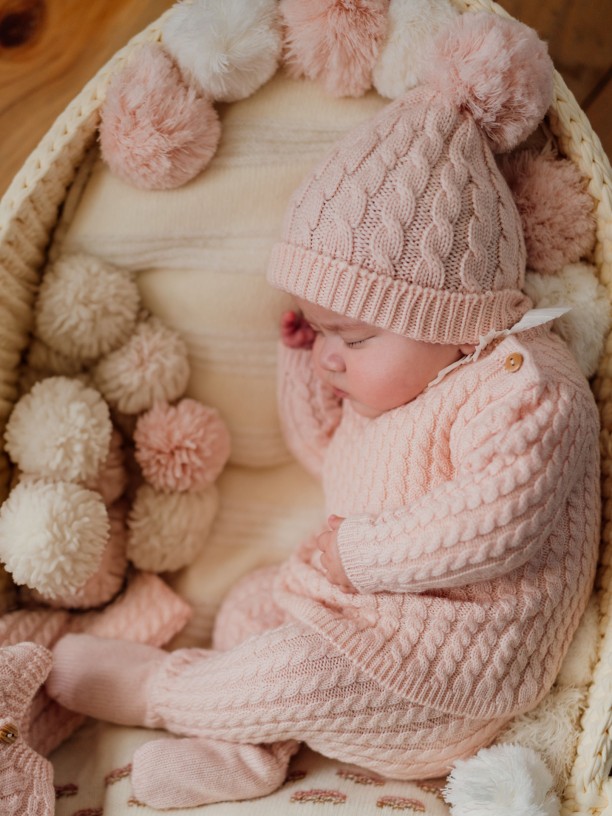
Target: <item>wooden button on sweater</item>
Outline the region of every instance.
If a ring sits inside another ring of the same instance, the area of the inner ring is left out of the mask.
[[[17,739],[18,735],[18,728],[10,723],[0,727],[0,741],[9,745],[14,743]]]
[[[523,362],[523,355],[517,352],[509,355],[506,359],[504,365],[505,369],[510,372],[514,372],[518,371],[521,367]]]

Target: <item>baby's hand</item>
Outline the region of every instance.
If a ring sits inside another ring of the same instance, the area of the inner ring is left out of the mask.
[[[280,333],[283,344],[289,348],[298,349],[308,349],[312,348],[316,334],[310,325],[299,311],[286,311],[281,318]]]
[[[321,554],[320,561],[322,566],[329,581],[346,592],[354,593],[355,589],[346,575],[338,552],[337,541],[337,532],[344,518],[333,515],[328,518],[329,530],[325,531],[318,536],[317,540],[317,544]]]

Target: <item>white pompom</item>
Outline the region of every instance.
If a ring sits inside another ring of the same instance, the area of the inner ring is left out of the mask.
[[[69,482],[48,482],[32,479],[24,479],[13,490],[0,509],[0,558],[17,584],[26,585],[51,598],[76,592],[96,573],[110,534],[108,514],[100,495]]]
[[[445,799],[450,804],[452,816],[558,816],[560,812],[560,802],[554,790],[552,774],[537,753],[531,749],[516,745],[495,745],[489,748],[482,749],[470,759],[457,761],[449,777],[444,793]]]
[[[126,341],[134,329],[140,304],[138,289],[132,277],[125,272],[95,257],[83,254],[61,256],[46,272],[41,283],[35,312],[36,330],[39,337],[53,350],[74,359],[90,361],[116,348]]]
[[[190,372],[186,345],[178,334],[155,317],[137,324],[135,332],[125,345],[102,358],[94,369],[94,382],[110,405],[123,413],[134,414],[150,409],[156,402],[172,402],[182,396],[186,388]]]
[[[5,433],[6,449],[14,463],[18,465],[23,472],[66,481],[82,481],[96,476],[109,451],[112,429],[109,408],[95,389],[87,387],[78,380],[65,377],[52,377],[35,384],[30,392],[22,397],[16,405],[9,419]]]
[[[497,744],[512,743],[536,750],[545,762],[562,788],[567,784],[575,756],[576,745],[580,731],[579,721],[584,708],[586,692],[584,688],[568,687],[559,687],[555,685],[535,708],[512,719],[507,727],[497,739]]]
[[[143,570],[155,572],[175,571],[193,562],[205,543],[218,509],[218,491],[213,484],[203,491],[179,493],[161,493],[145,483],[139,487],[128,518],[128,542],[127,551],[128,559],[137,567]]]
[[[195,82],[206,94],[219,101],[229,102],[248,97],[272,77],[278,66],[282,44],[277,15],[277,0],[194,0],[190,3],[179,3],[168,18],[163,29],[162,44],[178,64],[187,80]]]
[[[545,275],[531,272],[526,275],[524,290],[536,307],[570,306],[572,310],[554,321],[554,330],[565,340],[586,377],[590,377],[595,373],[611,323],[610,303],[605,289],[598,281],[593,267],[584,263],[568,264],[556,275]]]
[[[388,12],[387,38],[381,49],[378,59],[373,71],[373,85],[382,96],[393,99],[402,95],[419,83],[419,65],[435,34],[459,14],[458,9],[448,0],[391,0]]]

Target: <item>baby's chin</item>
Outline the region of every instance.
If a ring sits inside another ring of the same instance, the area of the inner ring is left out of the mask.
[[[375,419],[393,408],[384,409],[365,404],[353,399],[348,399],[355,413],[366,418]]]
[[[404,406],[415,399],[418,393],[408,399],[395,403],[375,406],[371,404],[361,402],[356,399],[349,397],[345,398],[351,405],[355,413],[366,418],[374,419]]]

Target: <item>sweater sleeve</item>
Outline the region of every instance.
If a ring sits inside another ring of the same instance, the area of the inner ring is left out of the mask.
[[[375,517],[363,516],[347,518],[339,529],[338,548],[347,576],[359,592],[416,592],[453,587],[497,577],[526,563],[546,541],[577,479],[584,478],[585,468],[597,462],[598,440],[597,421],[592,401],[571,387],[550,383],[521,397],[511,395],[501,404],[492,403],[462,424],[451,454],[455,463],[453,477],[408,505]]]
[[[278,357],[279,373],[278,392],[281,423],[286,442],[290,450],[299,462],[315,476],[320,477],[325,451],[340,420],[342,408],[340,400],[335,397],[332,391],[319,381],[314,373],[312,365],[312,354],[310,350],[290,349],[279,343],[279,353]]]

